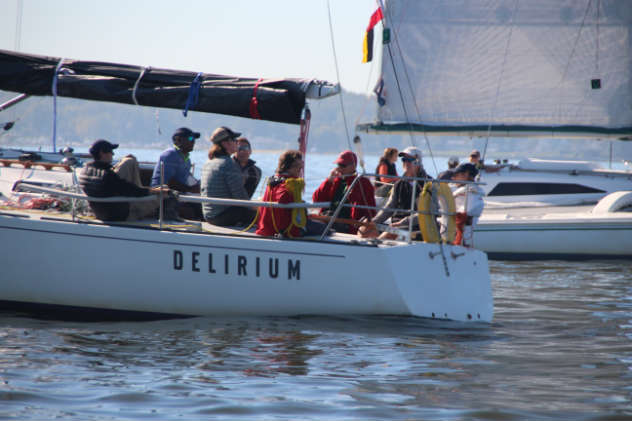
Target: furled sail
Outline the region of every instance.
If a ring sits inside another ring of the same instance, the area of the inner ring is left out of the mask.
[[[156,68],[148,68],[114,63],[82,61],[24,54],[0,50],[0,90],[12,91],[30,95],[52,95],[55,90],[58,96],[168,108],[215,113],[287,123],[299,124],[307,93],[313,91],[333,93],[338,91],[325,82],[302,79],[252,79]],[[324,84],[327,89],[320,89]]]
[[[429,133],[470,135],[572,137],[576,136],[632,138],[632,0],[386,0],[382,3],[385,28],[388,32],[382,50],[382,73],[376,89],[379,104],[376,123],[359,125],[358,130],[415,130]]]

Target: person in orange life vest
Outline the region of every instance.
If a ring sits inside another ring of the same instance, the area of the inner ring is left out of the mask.
[[[266,207],[260,207],[260,217],[256,234],[264,236],[274,236],[278,235],[292,238],[301,237],[305,235],[320,235],[325,230],[326,225],[317,221],[309,220],[305,208],[297,209],[286,209]],[[304,164],[301,152],[296,150],[287,150],[280,157],[275,176],[270,179],[266,188],[263,200],[268,202],[287,203],[302,202],[301,195],[304,188],[304,181],[300,176]]]
[[[484,206],[483,198],[485,193],[477,184],[471,184],[459,183],[459,181],[474,181],[478,171],[474,164],[470,163],[465,163],[460,165],[456,169],[451,179],[456,183],[452,186],[455,201],[456,213],[456,224],[457,232],[454,244],[469,247],[473,246],[473,227],[482,213]]]
[[[331,208],[321,209],[320,214],[327,215],[332,215],[347,190],[357,176],[356,169],[358,160],[356,154],[349,150],[342,152],[334,162],[338,166],[331,171],[329,176],[316,190],[313,195],[313,202],[332,202]],[[368,178],[360,176],[360,178],[348,195],[346,203],[353,205],[358,205],[375,207],[375,189]],[[359,220],[363,218],[370,221],[376,213],[374,209],[355,208],[343,207],[337,218],[339,218]],[[352,225],[336,223],[333,228],[338,231],[347,232],[353,234],[357,233],[357,227]]]
[[[375,173],[379,175],[375,180],[376,196],[381,197],[386,197],[392,188],[392,184],[396,182],[398,178],[387,177],[390,176],[397,176],[397,170],[395,164],[398,157],[398,150],[390,147],[385,149],[377,165]]]

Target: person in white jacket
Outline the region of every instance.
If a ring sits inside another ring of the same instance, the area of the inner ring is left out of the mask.
[[[475,165],[471,163],[465,163],[458,166],[455,170],[451,180],[456,182],[452,184],[453,193],[455,201],[456,213],[456,223],[457,231],[454,244],[461,245],[468,247],[473,247],[473,227],[477,222],[484,208],[484,192],[477,184],[463,183],[459,183],[459,181],[474,181],[478,171]]]

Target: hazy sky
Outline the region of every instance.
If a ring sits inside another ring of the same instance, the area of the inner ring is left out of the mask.
[[[21,36],[16,38],[18,0],[0,0],[2,7],[0,18],[0,49],[15,50],[17,43],[21,52],[77,59],[111,61],[120,63],[250,77],[313,77],[336,82],[336,76],[330,36],[327,0],[175,0],[22,0]],[[361,64],[363,35],[371,14],[376,8],[376,0],[329,0],[342,87],[356,92],[366,92],[377,72],[371,64]]]

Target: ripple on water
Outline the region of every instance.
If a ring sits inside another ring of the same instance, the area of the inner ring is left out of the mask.
[[[0,334],[0,418],[27,419],[161,419],[210,417],[229,419],[351,419],[512,420],[535,419],[602,420],[632,419],[632,262],[550,262],[490,262],[495,302],[495,322],[470,324],[397,317],[206,318],[136,323],[80,323],[44,321],[6,314]]]

